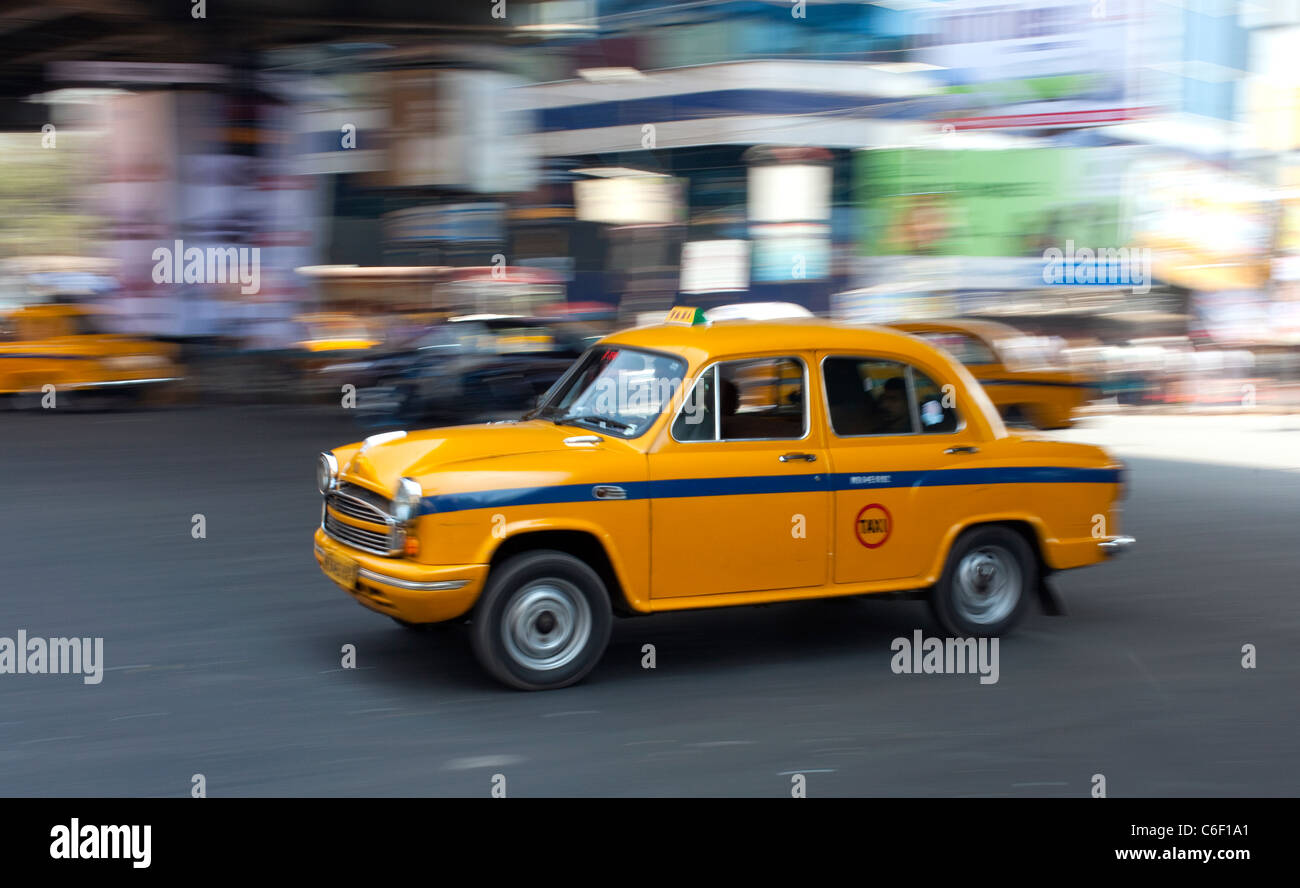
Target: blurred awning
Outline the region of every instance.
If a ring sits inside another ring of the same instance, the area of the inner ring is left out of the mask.
[[[368,266],[346,265],[322,265],[320,266],[302,266],[295,269],[296,273],[312,279],[358,282],[367,281],[405,281],[438,280],[444,278],[447,272],[452,269],[448,266]]]

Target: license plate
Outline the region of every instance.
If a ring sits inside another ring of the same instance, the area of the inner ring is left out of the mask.
[[[349,558],[329,553],[324,553],[321,564],[323,572],[334,581],[350,589],[354,587],[357,581],[359,572],[359,566],[357,562]]]

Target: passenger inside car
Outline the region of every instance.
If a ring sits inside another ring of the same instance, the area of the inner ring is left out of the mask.
[[[877,426],[873,432],[877,434],[906,433],[912,432],[911,410],[908,402],[906,380],[899,376],[893,376],[886,381],[881,392],[877,395],[875,401]]]
[[[729,440],[795,439],[803,436],[802,374],[794,363],[780,358],[774,361],[735,362],[721,365],[721,381],[719,389],[722,439]]]

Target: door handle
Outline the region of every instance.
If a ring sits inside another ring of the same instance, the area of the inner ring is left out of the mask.
[[[779,457],[779,462],[788,462],[798,460],[802,460],[808,462],[814,462],[818,457],[812,453],[786,453]]]
[[[979,452],[979,448],[974,446],[964,445],[948,447],[944,452],[946,454],[971,453],[971,454]]]

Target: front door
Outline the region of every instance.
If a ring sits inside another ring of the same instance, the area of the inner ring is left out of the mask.
[[[827,583],[830,503],[829,468],[820,425],[811,419],[808,362],[798,355],[719,362],[704,370],[648,461],[651,484],[651,596],[662,598],[817,587]]]

